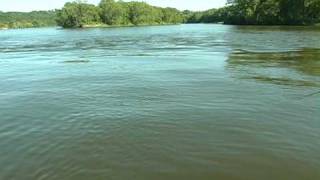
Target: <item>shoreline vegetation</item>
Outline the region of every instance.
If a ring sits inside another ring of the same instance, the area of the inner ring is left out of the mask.
[[[188,23],[218,23],[234,25],[314,25],[319,26],[320,22],[320,0],[229,0],[225,7],[217,9],[210,9],[206,11],[180,11],[174,8],[163,8],[150,5],[144,2],[138,2],[132,1],[128,2],[111,0],[101,0],[98,5],[89,4],[83,0],[79,0],[66,3],[62,9],[47,11],[35,11],[27,13],[23,12],[0,12],[0,29],[23,28],[59,26],[66,28],[83,28],[106,27],[127,27],[138,26],[161,25],[168,25]]]
[[[57,16],[56,20],[58,25],[65,28],[82,28],[87,26],[100,24],[108,26],[129,26],[146,25],[150,25],[173,24],[177,24],[182,23],[184,19],[180,11],[176,9],[172,8],[164,8],[152,6],[146,3],[142,2],[133,2],[135,1],[128,2],[109,0],[101,0],[98,6],[86,3],[82,1],[72,2],[66,3],[62,9],[57,11]]]
[[[56,19],[56,11],[42,11],[22,12],[1,12],[0,10],[0,29],[10,29],[25,28],[40,27],[57,26],[55,19]]]

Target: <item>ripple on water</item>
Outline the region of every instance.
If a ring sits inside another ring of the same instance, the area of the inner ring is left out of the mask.
[[[298,28],[294,30],[289,27],[245,27],[214,25],[182,25],[176,26],[78,30],[36,29],[6,31],[0,34],[0,61],[2,65],[0,83],[0,179],[44,179],[48,180],[63,179],[205,179],[320,179],[319,106],[319,69],[319,31]]]

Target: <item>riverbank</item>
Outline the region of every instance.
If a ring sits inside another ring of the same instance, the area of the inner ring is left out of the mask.
[[[82,26],[82,27],[65,28],[61,27],[64,29],[75,29],[96,28],[110,28],[127,27],[137,27],[154,26],[164,26],[175,25],[179,25],[182,23],[160,23],[162,24],[156,23],[152,23],[154,24],[141,24],[135,25],[135,24],[117,25],[99,24],[87,24]],[[38,28],[49,27],[55,27],[53,26],[33,26],[35,27],[29,26],[25,26],[27,27],[12,27],[14,28],[8,27],[1,27],[0,30],[18,29]]]
[[[164,26],[175,25],[179,25],[182,23],[160,23],[162,24],[156,23],[152,23],[154,24],[137,24],[139,25],[132,24],[120,25],[116,25],[100,24],[92,24],[84,25],[80,28],[109,28],[126,27],[137,27],[154,26]]]
[[[90,24],[84,25],[81,27],[66,28],[60,27],[63,29],[76,29],[103,28],[112,28],[131,27],[137,27],[156,26],[168,26],[173,25],[190,24],[194,24],[192,23],[166,23],[158,24],[160,23],[156,23],[152,24],[142,24],[134,25],[136,24],[118,25],[99,24]],[[41,28],[56,27],[54,26],[40,26],[32,27],[28,26],[26,27],[16,27],[12,28],[8,27],[1,27],[0,30],[19,29],[39,28]],[[287,26],[293,26],[295,25],[233,25],[235,26],[241,26],[245,27],[246,26],[250,27],[254,26],[259,27],[263,26],[267,27],[282,26],[286,27]],[[298,27],[314,27],[318,28],[320,27],[320,23],[312,25],[301,25]],[[193,23],[196,24],[213,24],[228,25],[232,25],[234,24],[225,24],[222,22],[218,22],[220,23]]]
[[[31,27],[33,26],[21,27],[4,27],[0,28],[0,30],[4,30],[17,29],[24,29],[39,28],[44,28],[57,27],[55,26],[51,26],[53,25],[49,26],[37,26]]]

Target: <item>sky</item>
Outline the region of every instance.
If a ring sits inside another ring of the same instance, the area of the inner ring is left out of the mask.
[[[26,12],[36,10],[47,10],[58,9],[62,7],[67,2],[73,0],[0,0],[0,11],[21,11]],[[226,2],[226,0],[140,0],[148,3],[152,5],[163,7],[172,7],[176,8],[180,10],[205,10],[224,6]],[[99,0],[88,0],[88,3],[97,4],[101,1]],[[124,0],[127,1],[129,0]]]

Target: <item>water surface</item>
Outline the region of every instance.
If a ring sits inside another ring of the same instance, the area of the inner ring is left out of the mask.
[[[262,180],[279,179],[283,180],[320,179],[320,30],[313,27],[244,27],[216,25],[179,25],[171,26],[66,30],[51,28],[0,31],[0,180],[62,180],[113,179],[117,180],[182,179],[222,179]]]

